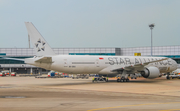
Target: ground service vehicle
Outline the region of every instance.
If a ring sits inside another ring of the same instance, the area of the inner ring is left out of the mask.
[[[173,73],[169,75],[169,78],[166,74],[166,78],[168,79],[172,79],[176,78],[180,79],[180,75],[176,74],[173,74]]]
[[[16,76],[18,74],[15,72],[11,72],[11,76]]]
[[[7,75],[3,72],[0,72],[0,76],[5,76]]]
[[[10,75],[10,71],[8,70],[3,70],[5,71],[1,71],[5,73],[5,75]]]

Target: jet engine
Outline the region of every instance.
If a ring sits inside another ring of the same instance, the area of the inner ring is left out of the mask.
[[[148,78],[151,79],[159,77],[160,73],[159,69],[156,67],[149,67],[145,69],[143,69],[145,70],[141,72],[141,74],[144,78]]]

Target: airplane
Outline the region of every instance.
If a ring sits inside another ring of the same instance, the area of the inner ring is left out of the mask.
[[[25,22],[26,27],[32,43],[34,47],[36,54],[33,58],[29,58],[25,59],[25,63],[28,64],[43,68],[49,70],[71,74],[99,74],[100,77],[95,79],[98,80],[101,78],[106,79],[105,77],[114,77],[118,75],[121,77],[117,79],[117,82],[127,82],[129,81],[128,76],[131,74],[139,73],[145,78],[154,79],[152,78],[157,78],[162,73],[167,73],[168,75],[173,71],[177,69],[177,63],[173,59],[165,57],[154,57],[132,56],[96,56],[88,55],[90,56],[84,55],[56,55],[50,47],[46,41],[41,35],[36,28],[31,22]]]

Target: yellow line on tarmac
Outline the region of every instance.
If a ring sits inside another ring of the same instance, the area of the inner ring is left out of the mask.
[[[100,108],[88,110],[86,111],[94,111],[106,109],[121,108],[124,107],[139,106],[150,105],[165,104],[171,104],[180,103],[180,102],[169,102],[165,103],[151,103],[143,104],[129,105],[120,106],[110,107]],[[174,111],[172,110],[161,110],[164,111]],[[178,110],[177,108],[176,110]]]
[[[161,111],[173,111],[180,110],[180,109],[170,109],[166,110],[158,110]]]

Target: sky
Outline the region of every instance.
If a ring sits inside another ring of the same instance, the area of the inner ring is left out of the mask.
[[[148,25],[154,22],[155,26],[153,32],[153,46],[163,46],[180,45],[180,12],[179,14],[180,6],[180,0],[0,0],[0,48],[28,48],[28,34],[24,22],[32,22],[41,34],[52,48],[73,48],[113,47],[138,47],[151,46],[151,31]]]

